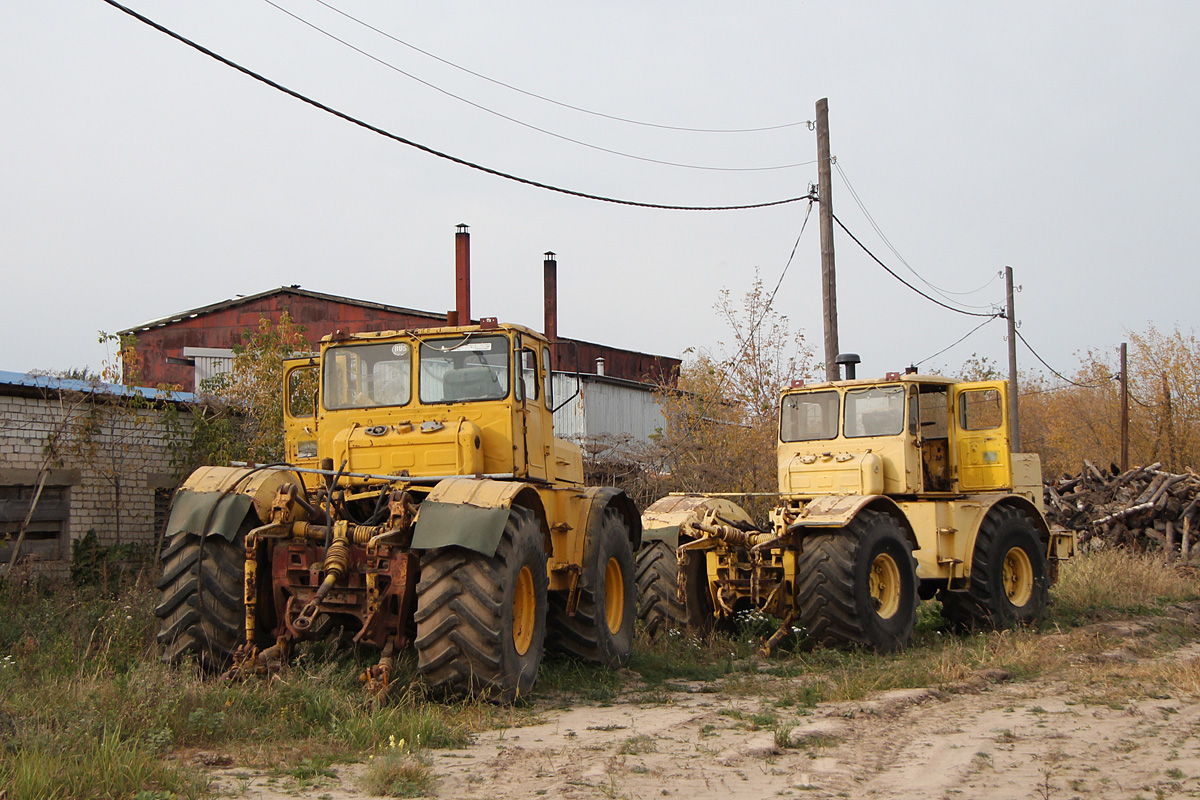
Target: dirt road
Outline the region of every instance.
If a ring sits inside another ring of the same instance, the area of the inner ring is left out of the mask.
[[[1154,798],[1200,796],[1200,698],[1166,687],[1121,691],[1122,675],[1144,660],[1167,662],[1200,674],[1200,649],[1189,635],[1169,651],[1145,659],[1133,654],[1146,626],[1135,623],[1109,627],[1105,651],[1036,680],[1020,681],[1001,670],[986,670],[948,687],[881,692],[855,702],[823,703],[807,708],[777,704],[783,681],[759,694],[725,690],[721,684],[673,684],[649,702],[633,700],[542,711],[536,725],[481,733],[467,749],[430,752],[439,798],[682,798],[846,798],[1015,800],[1019,798]],[[295,789],[243,773],[236,785],[218,772],[225,791],[265,800],[295,795]],[[365,796],[356,781],[362,765],[347,765],[321,787],[303,793],[328,800]]]

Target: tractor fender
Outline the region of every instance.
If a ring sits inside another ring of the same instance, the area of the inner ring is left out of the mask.
[[[534,487],[526,483],[462,477],[440,481],[420,504],[411,546],[415,549],[430,549],[452,545],[463,547],[490,557],[495,554],[511,509],[514,504],[533,511],[541,529],[548,536],[546,514],[540,496]]]
[[[964,551],[965,555],[963,567],[964,574],[971,575],[976,539],[980,529],[994,507],[1002,506],[1014,508],[1024,512],[1032,521],[1043,544],[1049,549],[1052,538],[1050,527],[1042,513],[1035,504],[1022,495],[994,492],[968,496],[968,501],[978,505],[979,511],[976,522],[969,531],[969,538]]]
[[[884,495],[831,495],[819,497],[807,503],[800,511],[799,517],[787,527],[789,532],[802,531],[807,528],[841,528],[846,526],[861,512],[868,509],[888,514],[896,518],[914,550],[921,548],[908,517],[893,499]]]
[[[183,531],[203,536],[218,535],[232,542],[243,522],[252,511],[259,521],[268,520],[273,501],[279,488],[290,484],[295,486],[301,497],[305,489],[296,474],[275,469],[238,467],[204,466],[194,471],[174,495],[165,534],[167,538]],[[305,513],[302,508],[296,508],[300,519]]]
[[[728,499],[695,494],[676,494],[660,498],[644,510],[641,517],[642,542],[664,541],[673,549],[678,548],[681,528],[685,523],[701,521],[708,510],[715,509],[725,519],[735,522],[753,522],[746,511]]]
[[[633,552],[638,550],[642,541],[642,521],[632,500],[621,490],[614,487],[590,487],[582,490],[588,506],[585,533],[585,564],[593,555],[595,542],[603,523],[604,511],[609,508],[615,508],[622,516],[629,531],[630,544]]]

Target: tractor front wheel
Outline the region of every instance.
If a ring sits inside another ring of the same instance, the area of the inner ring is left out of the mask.
[[[863,511],[846,528],[828,533],[816,533],[805,536],[798,566],[798,589],[799,623],[816,642],[831,647],[867,647],[879,652],[901,651],[912,640],[917,610],[917,581],[911,547],[897,521],[885,512]]]
[[[431,689],[453,697],[472,695],[500,702],[512,702],[531,692],[542,657],[547,608],[547,561],[542,534],[533,512],[513,506],[496,552],[490,556],[452,545],[423,552],[416,610],[418,669]]]
[[[206,672],[220,672],[228,667],[237,648],[245,643],[245,602],[244,598],[245,534],[257,523],[248,519],[230,542],[217,533],[204,537],[183,531],[172,536],[161,556],[162,574],[157,583],[161,599],[154,612],[161,622],[156,640],[163,646],[163,660],[170,664],[193,658]],[[260,610],[256,633],[257,644],[269,642],[273,621],[268,621],[270,593],[263,594],[260,589]]]

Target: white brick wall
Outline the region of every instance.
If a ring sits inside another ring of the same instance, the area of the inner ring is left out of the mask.
[[[100,547],[129,543],[155,544],[158,533],[154,525],[155,489],[170,488],[172,469],[168,429],[158,409],[134,410],[88,400],[78,403],[48,393],[45,397],[0,396],[0,485],[34,485],[38,471],[44,466],[49,439],[59,436],[61,459],[51,464],[54,484],[70,481],[70,503],[67,533],[72,543],[94,528]],[[57,577],[69,576],[69,547],[64,547],[66,558],[37,564],[39,572]],[[181,409],[179,416],[184,430],[191,430],[191,412]],[[79,436],[84,422],[92,422],[90,436]],[[120,504],[118,509],[116,484],[120,483]]]

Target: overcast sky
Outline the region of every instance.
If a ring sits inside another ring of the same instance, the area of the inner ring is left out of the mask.
[[[813,120],[817,99],[829,99],[835,214],[890,267],[947,303],[978,312],[1003,302],[1002,267],[1015,270],[1021,333],[1056,370],[1071,371],[1086,348],[1113,351],[1130,330],[1193,328],[1197,301],[1199,147],[1200,4],[1193,2],[854,3],[850,2],[404,2],[377,0],[126,0],[136,11],[285,86],[397,135],[489,168],[580,192],[647,203],[724,206],[802,196],[816,180],[816,135],[804,124],[755,133],[702,133],[623,123],[597,114],[680,128],[746,129]],[[541,328],[541,253],[558,253],[561,334],[674,357],[730,338],[712,307],[722,287],[740,296],[759,273],[772,288],[787,263],[809,203],[727,212],[650,210],[586,200],[525,186],[440,159],[333,117],[216,62],[99,0],[0,3],[0,268],[5,278],[4,371],[100,366],[97,330],[116,331],[180,311],[285,285],[436,312],[453,307],[453,232],[460,221],[472,226],[473,313]],[[838,230],[836,245],[841,350],[861,353],[863,377],[929,358],[982,321],[935,306],[895,281]],[[822,355],[819,239],[816,209],[774,301]],[[954,367],[975,352],[1006,364],[1003,321],[996,320],[932,361]],[[571,110],[470,75],[413,48],[514,87],[596,113]],[[850,185],[883,233],[921,278],[908,271],[853,200]]]

